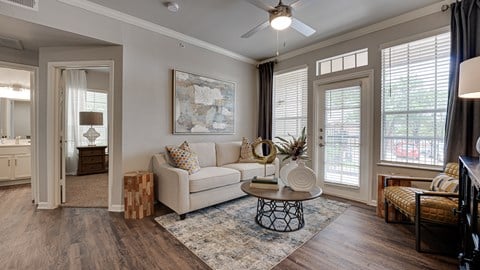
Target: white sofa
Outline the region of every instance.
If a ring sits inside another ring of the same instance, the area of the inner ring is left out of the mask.
[[[181,219],[185,219],[185,214],[196,210],[246,195],[240,188],[243,181],[251,180],[255,176],[264,176],[264,165],[256,163],[239,163],[241,142],[226,142],[220,143],[206,142],[204,143],[189,143],[190,149],[198,155],[199,163],[201,168],[199,172],[189,175],[187,171],[173,166],[166,153],[155,154],[153,157],[153,170],[155,177],[155,188],[157,200],[161,202],[179,214]],[[268,175],[272,175],[279,176],[279,162],[278,158],[271,164],[267,164],[266,171]]]

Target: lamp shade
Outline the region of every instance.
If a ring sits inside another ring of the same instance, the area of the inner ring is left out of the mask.
[[[80,125],[90,125],[88,126],[97,125],[103,125],[103,114],[100,112],[80,112]]]
[[[472,99],[476,98],[480,98],[480,57],[475,57],[465,61],[460,64],[459,77],[459,87],[458,96],[461,98]]]

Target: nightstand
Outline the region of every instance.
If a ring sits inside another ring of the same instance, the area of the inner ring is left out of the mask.
[[[77,147],[79,156],[78,161],[77,175],[95,174],[100,173],[104,173],[108,171],[106,163],[106,155],[105,151],[107,146],[85,146],[83,147]]]

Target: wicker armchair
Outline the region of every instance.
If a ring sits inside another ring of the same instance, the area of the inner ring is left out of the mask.
[[[384,181],[385,222],[389,223],[388,210],[388,206],[391,205],[415,224],[415,229],[416,241],[415,245],[418,252],[422,252],[421,247],[421,232],[420,228],[423,223],[432,223],[436,224],[458,226],[458,217],[455,213],[454,209],[458,207],[458,163],[448,163],[444,172],[440,174],[433,179],[395,176],[386,177]],[[394,180],[399,181],[414,181],[431,182],[430,190],[425,190],[417,188],[401,186],[388,186]]]

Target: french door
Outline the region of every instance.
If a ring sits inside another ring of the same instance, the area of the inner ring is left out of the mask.
[[[314,125],[315,129],[315,167],[319,180],[319,184],[323,189],[325,193],[358,201],[370,202],[370,172],[371,168],[370,161],[372,142],[372,133],[370,128],[372,120],[371,96],[370,81],[369,76],[346,81],[330,82],[326,84],[318,84],[315,89],[316,93],[315,105],[316,117]]]

